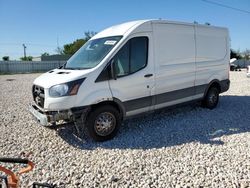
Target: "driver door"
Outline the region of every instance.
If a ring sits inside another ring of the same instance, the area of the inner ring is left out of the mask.
[[[151,33],[147,33],[141,34],[139,35],[135,35],[131,37],[127,41],[116,54],[113,58],[113,62],[115,70],[116,78],[115,80],[109,80],[111,90],[114,98],[119,99],[123,104],[125,108],[126,112],[126,116],[134,115],[143,112],[149,111],[152,106],[152,96],[154,85],[154,66],[152,56],[153,58],[152,50],[149,50],[152,48],[151,37]]]

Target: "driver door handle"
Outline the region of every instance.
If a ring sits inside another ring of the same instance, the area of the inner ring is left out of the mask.
[[[153,76],[153,74],[148,74],[144,75],[145,79],[146,78]]]

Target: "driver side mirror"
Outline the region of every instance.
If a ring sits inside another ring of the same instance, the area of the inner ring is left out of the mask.
[[[117,70],[116,67],[116,62],[115,64],[114,59],[112,59],[111,62],[111,76],[115,81],[117,79],[117,75],[116,70]]]

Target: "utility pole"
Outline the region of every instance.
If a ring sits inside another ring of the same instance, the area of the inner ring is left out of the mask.
[[[27,48],[25,44],[23,44],[24,52],[24,57],[26,60],[26,48]]]
[[[57,50],[59,47],[59,39],[57,35]]]

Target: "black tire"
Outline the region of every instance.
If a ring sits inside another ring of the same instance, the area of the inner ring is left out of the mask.
[[[217,105],[219,101],[219,89],[216,87],[211,87],[208,91],[205,97],[202,102],[202,105],[207,108],[210,109],[214,109]]]
[[[86,122],[87,130],[90,136],[96,141],[100,141],[100,142],[112,139],[117,133],[121,124],[121,117],[118,111],[115,107],[108,105],[104,105],[106,106],[102,106],[98,107],[92,111],[90,113],[88,117]]]

